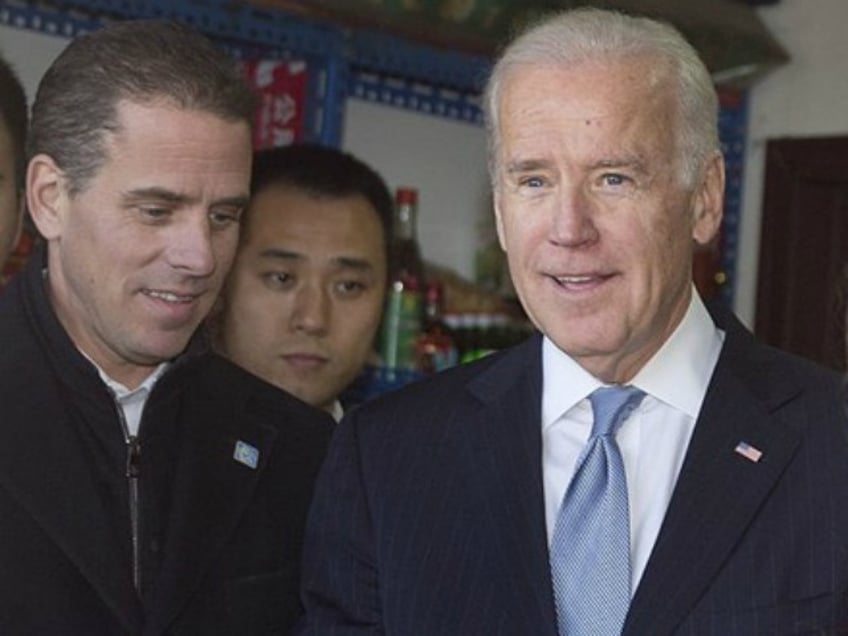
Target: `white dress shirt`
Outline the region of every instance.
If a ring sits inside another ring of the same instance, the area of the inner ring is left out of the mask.
[[[695,290],[683,319],[667,341],[629,383],[645,392],[646,396],[639,406],[621,426],[616,437],[624,462],[629,494],[632,568],[631,593],[636,589],[657,537],[713,371],[723,343],[724,333],[716,327]],[[577,459],[588,439],[592,426],[592,409],[587,396],[604,384],[586,371],[545,337],[543,343],[543,384],[542,407],[543,475],[547,531],[550,542],[561,501],[574,471]]]
[[[95,364],[101,379],[110,390],[117,404],[122,410],[127,429],[126,434],[137,437],[144,406],[155,384],[169,366],[170,362],[162,362],[136,389],[130,389],[121,383],[112,379],[101,368]]]
[[[340,422],[344,415],[344,410],[339,400],[337,398],[333,403],[331,407],[330,414],[334,419],[336,423]]]

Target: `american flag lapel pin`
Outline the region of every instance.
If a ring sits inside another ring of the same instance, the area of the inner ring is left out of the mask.
[[[744,441],[740,441],[735,448],[735,452],[752,462],[756,463],[762,458],[762,451]]]
[[[236,444],[235,444],[233,456],[234,460],[252,469],[256,469],[258,467],[259,459],[259,450],[255,447],[241,440],[237,440]]]

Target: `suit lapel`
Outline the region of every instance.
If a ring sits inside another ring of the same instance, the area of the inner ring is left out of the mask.
[[[111,519],[115,513],[106,509],[99,498],[87,460],[89,456],[74,432],[72,423],[59,402],[41,399],[18,403],[12,412],[3,413],[3,442],[0,446],[0,485],[10,493],[68,558],[130,632],[135,633],[142,621],[141,605],[130,578],[126,554],[119,550]],[[28,375],[23,379],[33,386],[49,387],[53,383],[47,378]],[[33,392],[22,386],[18,396],[28,396]]]
[[[479,477],[478,488],[491,492],[490,523],[500,544],[500,557],[508,569],[508,580],[513,589],[511,612],[523,613],[528,632],[541,636],[556,636],[556,627],[548,561],[542,486],[541,455],[541,338],[533,338],[509,353],[491,368],[472,380],[468,388],[474,397],[473,407],[468,409],[468,438],[471,459],[480,469],[472,472]]]
[[[234,392],[224,395],[210,391],[199,396],[195,391],[185,397],[184,410],[192,415],[182,440],[174,488],[165,552],[145,633],[156,634],[164,632],[199,586],[227,541],[252,498],[257,483],[270,457],[277,434],[276,428],[258,423],[243,395]]]
[[[742,536],[793,455],[798,444],[798,434],[792,428],[775,425],[774,412],[798,393],[787,379],[768,376],[767,367],[758,365],[757,352],[744,336],[729,330],[726,341],[707,394],[675,490],[654,548],[631,605],[624,634],[668,634],[690,612]],[[747,443],[762,453],[759,461],[753,461],[735,450],[740,441]]]

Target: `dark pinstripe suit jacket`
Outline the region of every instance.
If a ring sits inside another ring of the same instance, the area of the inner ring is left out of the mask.
[[[542,495],[540,413],[541,371],[539,337],[514,349],[411,386],[353,412],[338,428],[312,507],[304,563],[304,596],[308,615],[299,633],[319,636],[381,634],[392,636],[556,636],[556,626],[549,571]],[[804,361],[755,343],[734,317],[715,317],[728,334],[664,523],[632,603],[624,635],[715,635],[848,634],[848,440],[838,377]],[[757,463],[733,451],[741,440],[763,451]]]

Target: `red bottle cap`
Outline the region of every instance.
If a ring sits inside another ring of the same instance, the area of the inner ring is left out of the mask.
[[[408,204],[415,205],[417,202],[417,188],[401,187],[396,190],[396,203],[401,204]]]

